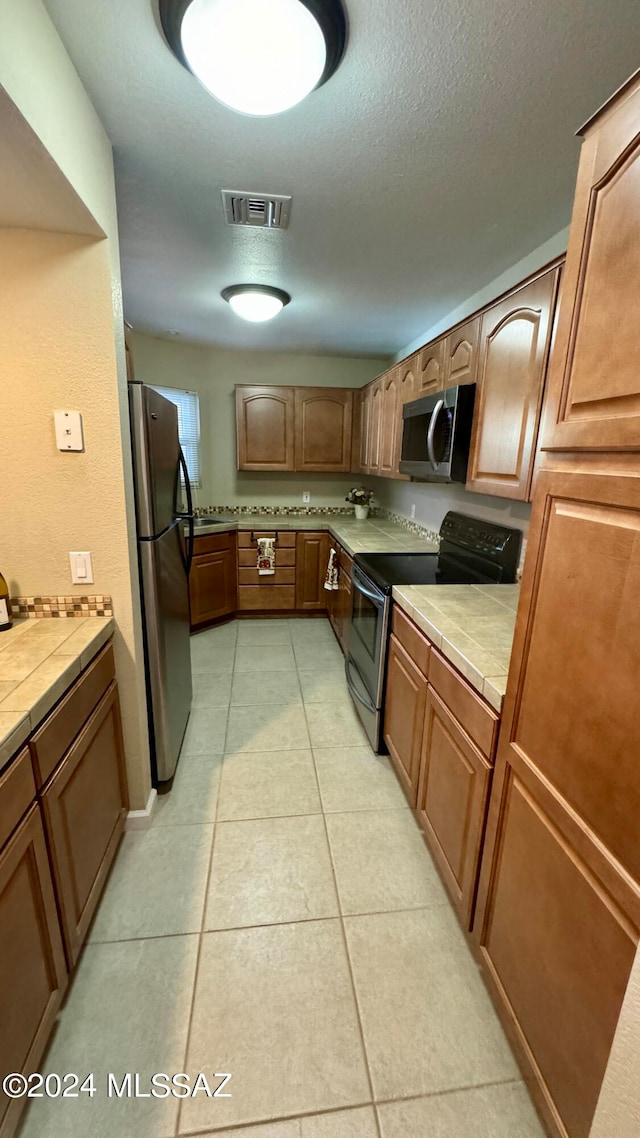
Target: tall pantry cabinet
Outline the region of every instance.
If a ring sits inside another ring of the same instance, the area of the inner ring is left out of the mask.
[[[542,440],[544,459],[534,493],[533,512],[487,832],[474,932],[492,994],[551,1133],[566,1138],[588,1137],[640,931],[640,723],[638,687],[640,672],[640,340],[634,319],[640,293],[640,72],[585,127]]]

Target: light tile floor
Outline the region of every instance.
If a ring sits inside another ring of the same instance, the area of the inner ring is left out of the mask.
[[[194,707],[171,793],[161,795],[151,829],[126,834],[43,1068],[46,1072],[96,1073],[96,1097],[33,1101],[20,1138],[167,1138],[190,1134],[245,1138],[542,1138],[543,1134],[469,951],[388,759],[373,755],[346,691],[342,658],[327,620],[259,620],[233,623],[193,637]],[[230,1098],[106,1098],[106,1074],[140,1073],[140,1089],[147,1092],[150,1074],[179,1072],[231,1073]]]

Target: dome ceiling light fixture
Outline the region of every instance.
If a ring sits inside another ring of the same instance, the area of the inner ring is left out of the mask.
[[[221,294],[222,298],[227,301],[235,314],[248,321],[256,323],[263,323],[276,317],[291,300],[290,294],[277,288],[253,284],[240,284],[225,288]]]
[[[313,90],[326,82],[338,67],[346,46],[346,19],[341,0],[159,0],[159,16],[167,42],[178,59],[216,99],[231,109],[248,115],[263,116],[278,114],[297,104]]]

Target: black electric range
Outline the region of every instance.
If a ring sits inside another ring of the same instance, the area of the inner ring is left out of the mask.
[[[382,731],[382,714],[392,588],[401,585],[505,584],[515,582],[522,541],[521,531],[450,511],[444,518],[439,533],[439,553],[385,553],[355,554],[352,570],[352,606],[346,665],[347,684],[375,751],[383,750]]]

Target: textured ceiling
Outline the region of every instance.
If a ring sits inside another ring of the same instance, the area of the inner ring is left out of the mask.
[[[574,131],[639,64],[640,4],[629,0],[347,0],[351,36],[343,63],[328,83],[291,111],[266,120],[239,116],[216,103],[170,53],[159,32],[152,0],[46,0],[47,7],[112,139],[115,153],[126,314],[133,326],[159,333],[175,329],[186,338],[232,347],[359,354],[392,354],[569,221],[579,148]],[[228,228],[224,222],[220,188],[293,194],[290,229],[281,233]],[[224,286],[246,280],[275,285],[291,292],[294,301],[273,324],[252,327],[238,320],[218,295]]]

